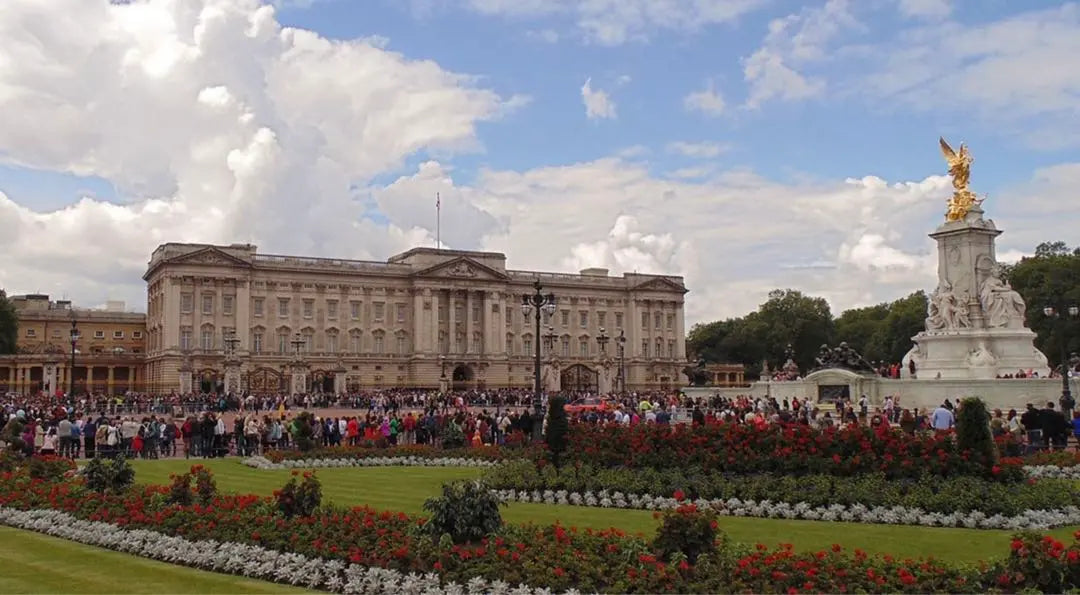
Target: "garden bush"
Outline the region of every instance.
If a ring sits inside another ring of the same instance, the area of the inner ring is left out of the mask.
[[[565,408],[565,399],[560,396],[552,396],[549,401],[548,421],[546,429],[545,441],[553,463],[558,466],[567,447],[569,428],[569,423]]]
[[[299,414],[294,421],[295,434],[294,439],[299,451],[303,452],[307,452],[312,450],[316,447],[316,443],[313,438],[314,434],[313,426],[315,421],[312,413],[305,411]]]
[[[997,450],[990,428],[990,415],[984,402],[980,398],[972,397],[961,400],[956,420],[956,429],[957,445],[961,451],[969,451],[984,460],[995,461],[997,457]]]
[[[129,462],[121,455],[113,459],[108,459],[101,457],[96,457],[90,461],[84,471],[85,484],[88,489],[101,493],[111,492],[116,493],[124,492],[134,483],[135,473]]]
[[[423,509],[431,515],[425,526],[428,532],[435,538],[440,538],[444,535],[449,535],[452,541],[457,544],[477,542],[500,529],[502,522],[499,510],[500,502],[486,485],[477,481],[460,481],[443,484],[442,495],[425,501]]]
[[[299,472],[294,471],[289,481],[279,490],[275,491],[274,495],[280,512],[287,518],[311,516],[320,506],[322,493],[321,484],[313,472],[304,472],[301,476]],[[296,481],[299,476],[301,481]]]
[[[444,449],[459,449],[465,447],[467,443],[466,437],[462,429],[455,423],[449,423],[442,431],[441,436],[442,440],[441,444]]]
[[[485,471],[483,478],[494,490],[600,492],[658,496],[679,491],[691,499],[731,499],[796,503],[804,502],[813,507],[826,507],[832,505],[901,506],[946,514],[954,512],[980,511],[988,515],[1015,515],[1027,510],[1055,510],[1080,505],[1080,486],[1074,481],[1062,479],[1045,479],[1020,483],[1001,483],[970,476],[942,477],[927,475],[906,479],[889,479],[884,473],[867,473],[853,477],[818,474],[798,477],[774,474],[737,475],[705,472],[692,468],[646,469],[606,469],[584,464],[565,465],[561,468],[524,461],[512,461]]]
[[[691,564],[695,564],[701,555],[715,552],[718,527],[715,513],[700,510],[693,504],[684,504],[672,510],[657,514],[661,521],[652,543],[653,549],[659,558],[668,562],[675,561],[676,557],[680,556]],[[675,497],[681,501],[682,493],[676,492]]]
[[[76,469],[76,465],[73,460],[65,457],[60,457],[48,455],[36,455],[30,458],[27,466],[30,477],[47,481],[57,481],[63,479],[66,474]]]
[[[194,500],[191,488],[192,476],[189,472],[181,474],[171,474],[170,477],[171,482],[166,500],[167,503],[185,506],[191,505]]]
[[[174,474],[170,476],[171,480],[167,502],[172,504],[189,505],[196,501],[204,506],[209,505],[217,495],[217,487],[211,471],[202,465],[195,465],[190,468],[189,472],[182,474]],[[195,489],[193,494],[191,482],[195,482]]]

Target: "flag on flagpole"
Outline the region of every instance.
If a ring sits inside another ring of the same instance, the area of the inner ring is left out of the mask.
[[[437,208],[441,206],[441,202],[440,195],[437,191],[437,197],[436,204]]]

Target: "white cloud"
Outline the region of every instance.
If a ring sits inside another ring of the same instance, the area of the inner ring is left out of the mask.
[[[594,90],[591,85],[591,78],[586,80],[581,89],[581,93],[586,112],[586,116],[590,119],[612,119],[616,118],[616,107],[615,103],[605,91],[598,89]]]
[[[256,0],[152,0],[129,4],[99,2],[43,3],[36,0],[5,0],[0,27],[0,157],[7,165],[101,177],[116,185],[129,204],[113,204],[87,199],[55,212],[36,212],[14,195],[0,195],[1,249],[0,284],[11,291],[43,289],[96,303],[113,294],[134,304],[144,301],[140,276],[152,248],[164,241],[253,242],[277,252],[369,258],[409,247],[430,234],[407,208],[381,203],[399,219],[375,225],[349,189],[403,165],[405,157],[427,151],[446,155],[477,148],[476,123],[500,117],[525,99],[504,99],[474,85],[474,78],[446,71],[431,61],[411,61],[368,40],[331,41],[308,31],[280,27],[273,8]],[[478,225],[495,222],[472,213]]]
[[[903,32],[898,38],[883,45],[854,48],[853,53],[861,62],[845,82],[846,91],[880,105],[882,101],[923,111],[977,118],[1008,134],[1020,136],[1034,146],[1052,148],[1080,144],[1080,128],[1075,125],[1080,103],[1080,71],[1072,58],[1080,54],[1080,5],[1069,3],[1055,8],[1028,12],[991,22],[967,25],[951,22],[925,25]]]
[[[700,112],[708,116],[718,116],[724,112],[726,105],[725,101],[721,94],[715,90],[714,84],[710,81],[705,89],[692,92],[685,96],[683,102],[685,109]]]
[[[689,157],[702,158],[711,158],[717,156],[728,148],[715,142],[696,142],[676,141],[668,144],[666,148],[668,152],[678,154]]]
[[[821,61],[827,58],[827,47],[841,32],[861,26],[850,12],[848,0],[829,0],[819,8],[805,8],[801,12],[770,21],[768,33],[762,46],[743,61],[744,77],[750,87],[745,106],[754,109],[771,100],[796,101],[818,96],[825,90],[824,78],[804,74],[798,70],[800,66]]]
[[[617,45],[632,41],[643,41],[656,32],[663,31],[684,33],[697,31],[706,26],[732,22],[766,5],[766,0],[461,0],[464,5],[481,14],[519,19],[548,19],[569,20],[578,34],[586,41],[603,45]]]
[[[951,0],[898,0],[898,8],[901,14],[907,17],[919,18],[936,19],[947,17],[952,11],[952,4]]]

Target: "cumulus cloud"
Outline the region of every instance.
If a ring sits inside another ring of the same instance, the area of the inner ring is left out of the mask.
[[[951,0],[899,0],[898,7],[901,14],[908,17],[936,19],[946,17],[952,12],[952,5]]]
[[[590,119],[612,119],[616,118],[616,107],[615,103],[605,91],[598,89],[592,89],[591,78],[586,80],[581,89],[581,93],[586,112],[586,116]]]
[[[548,19],[563,23],[569,22],[573,31],[586,42],[612,46],[632,41],[644,41],[657,32],[695,32],[707,26],[731,22],[766,5],[766,0],[596,0],[464,0],[456,3],[481,14],[519,19]]]
[[[711,158],[719,155],[726,150],[726,147],[717,143],[708,141],[698,142],[675,141],[667,145],[668,152],[674,153],[689,157],[702,158]]]
[[[478,148],[475,125],[501,116],[520,103],[475,86],[473,77],[446,71],[433,62],[409,60],[371,40],[335,41],[305,30],[285,28],[277,22],[274,8],[256,0],[149,0],[121,5],[100,0],[60,4],[26,0],[7,0],[0,21],[3,49],[0,67],[0,158],[8,165],[103,178],[116,185],[127,204],[111,204],[87,199],[55,212],[37,213],[14,196],[0,198],[0,219],[5,225],[0,283],[15,291],[68,284],[68,291],[90,292],[88,299],[99,302],[100,278],[126,277],[125,299],[142,293],[137,279],[153,246],[163,241],[258,242],[277,251],[363,257],[407,247],[417,240],[416,219],[406,216],[361,236],[365,213],[352,188],[402,166],[406,157],[427,151],[445,155]]]
[[[686,110],[694,112],[699,112],[708,116],[717,116],[723,113],[726,107],[726,103],[723,97],[715,88],[714,84],[710,81],[705,89],[692,92],[684,97],[683,103]]]

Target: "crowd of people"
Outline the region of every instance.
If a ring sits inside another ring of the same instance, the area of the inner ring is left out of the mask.
[[[97,396],[72,399],[43,395],[30,396],[8,395],[1,405],[0,440],[7,424],[17,419],[25,451],[77,458],[97,455],[154,458],[175,456],[216,457],[234,453],[247,456],[295,446],[301,410],[316,412],[310,435],[321,446],[355,445],[372,442],[443,445],[448,438],[457,446],[503,443],[516,432],[531,436],[536,423],[545,423],[532,412],[532,391],[521,389],[474,390],[445,392],[405,389],[392,389],[341,395],[175,395],[128,394],[118,397]],[[883,430],[896,426],[908,433],[952,428],[955,406],[946,399],[937,409],[902,408],[898,396],[887,396],[879,406],[872,407],[866,395],[819,404],[808,399],[741,396],[690,397],[682,393],[655,392],[605,396],[566,395],[568,402],[588,396],[587,406],[571,406],[569,416],[572,422],[598,424],[744,423],[761,426],[778,423],[799,423],[821,429],[859,423]],[[991,428],[996,436],[1011,436],[1019,449],[1064,448],[1071,434],[1080,439],[1080,412],[1073,416],[1070,403],[1059,412],[1052,403],[1040,410],[1029,404],[1025,412],[993,410]]]

